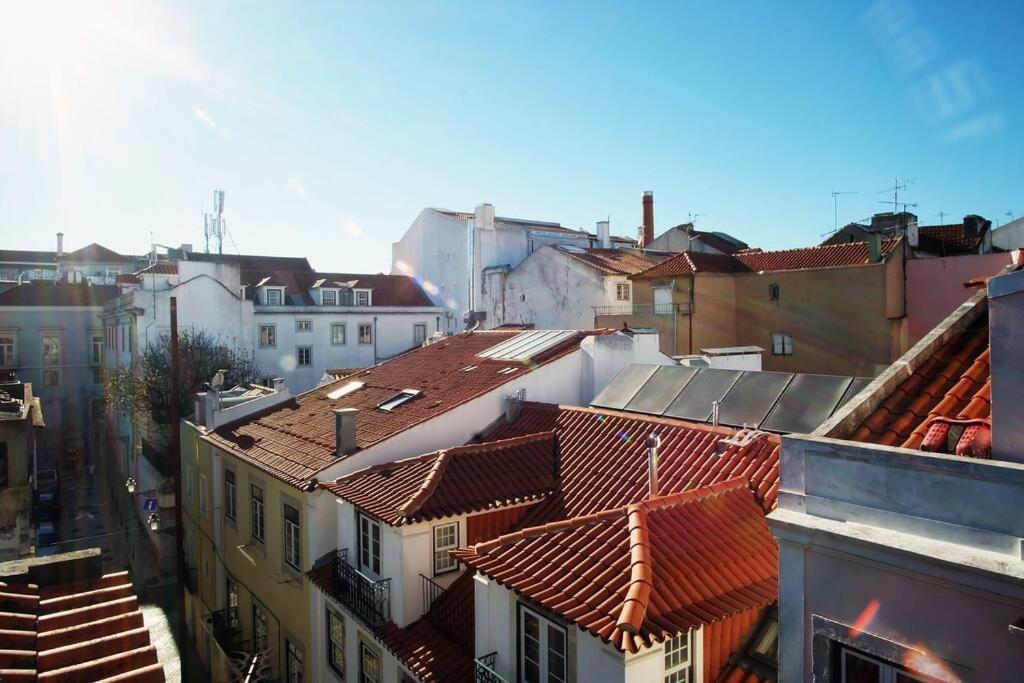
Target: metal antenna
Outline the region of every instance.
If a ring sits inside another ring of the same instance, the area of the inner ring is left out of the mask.
[[[833,232],[838,232],[838,221],[837,217],[838,213],[838,196],[843,195],[851,195],[858,194],[858,192],[852,191],[832,191],[832,195],[834,207],[834,227]]]
[[[210,254],[210,238],[213,237],[216,242],[217,252],[219,254],[223,253],[223,238],[226,231],[226,225],[223,215],[225,191],[219,189],[214,191],[214,212],[211,214],[204,212],[204,231],[206,243],[206,252]]]
[[[690,223],[695,226],[697,218],[706,216],[705,214],[689,212],[688,214]]]
[[[900,204],[899,199],[899,194],[900,190],[907,190],[908,186],[915,183],[916,178],[893,178],[893,186],[879,192],[879,194],[893,192],[893,201],[878,201],[880,203],[893,205],[893,213],[897,212]],[[907,206],[917,207],[917,203],[908,203],[904,202],[904,211]]]

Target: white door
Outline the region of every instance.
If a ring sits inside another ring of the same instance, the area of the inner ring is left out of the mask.
[[[524,683],[564,683],[566,679],[566,633],[564,629],[525,607],[521,607],[519,652],[520,656],[519,668],[520,680]]]

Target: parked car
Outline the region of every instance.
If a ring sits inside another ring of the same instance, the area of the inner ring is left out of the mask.
[[[59,553],[59,544],[60,540],[54,523],[49,521],[40,522],[37,532],[36,556],[47,556]]]

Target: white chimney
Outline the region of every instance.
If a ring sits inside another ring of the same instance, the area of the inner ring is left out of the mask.
[[[353,453],[357,448],[356,433],[358,409],[354,408],[342,408],[334,410],[336,421],[336,456],[339,457]]]
[[[473,227],[477,229],[494,230],[495,212],[493,205],[489,203],[484,203],[475,208],[473,223]]]
[[[610,230],[609,221],[597,221],[597,228],[596,232],[597,236],[598,246],[603,249],[607,249],[611,248]]]
[[[1024,462],[1024,421],[1021,416],[1024,405],[1024,371],[1021,364],[1020,341],[1024,326],[1024,269],[992,277],[988,282],[989,327],[991,380],[991,417],[992,455],[994,459],[1015,462]],[[1013,252],[1013,263],[1020,263],[1019,252]]]
[[[58,231],[57,235],[57,257],[60,258],[63,256],[63,233]]]
[[[283,391],[286,386],[286,380],[283,378],[272,378],[272,388],[276,391]]]
[[[910,247],[915,248],[919,247],[919,227],[916,218],[908,217],[908,222],[906,230],[907,241]]]
[[[653,499],[659,496],[658,465],[658,449],[660,445],[660,436],[656,433],[651,433],[647,438],[646,443],[648,450],[649,474],[649,499]]]

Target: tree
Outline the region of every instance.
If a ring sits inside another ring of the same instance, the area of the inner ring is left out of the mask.
[[[166,332],[146,347],[135,364],[110,371],[105,375],[105,400],[109,409],[135,416],[142,412],[153,424],[166,426],[170,420],[171,407],[170,398],[170,334]],[[264,375],[252,354],[225,346],[216,338],[204,331],[186,329],[179,331],[179,416],[186,417],[193,413],[193,394],[203,390],[219,369],[224,371],[226,387],[257,382]]]

